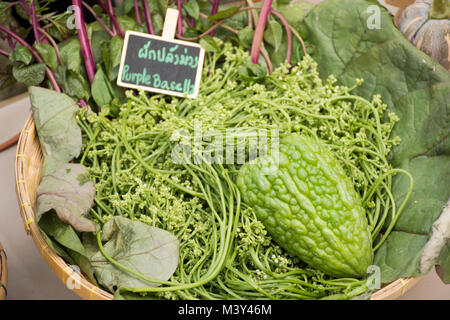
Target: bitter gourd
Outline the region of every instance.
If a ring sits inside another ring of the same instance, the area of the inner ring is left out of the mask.
[[[244,202],[253,208],[257,217],[263,224],[273,239],[290,254],[296,256],[309,265],[329,275],[337,277],[363,277],[373,259],[372,242],[365,213],[360,196],[356,191],[351,181],[332,153],[319,141],[292,133],[280,139],[278,153],[270,153],[242,166],[236,179]]]

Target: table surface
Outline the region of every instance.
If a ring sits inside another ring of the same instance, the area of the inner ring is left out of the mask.
[[[26,234],[22,219],[20,215],[15,190],[14,164],[16,145],[0,153],[0,202],[1,206],[0,215],[0,239],[7,253],[8,259],[8,299],[40,299],[49,300],[54,299],[71,300],[80,298],[71,291],[60,281],[41,257],[33,242],[31,237]],[[20,132],[30,112],[29,98],[25,95],[20,98],[16,97],[12,103],[0,102],[0,143]],[[430,273],[423,278],[418,284],[407,292],[401,299],[440,299],[450,300],[450,285],[445,286],[440,280],[433,269]]]

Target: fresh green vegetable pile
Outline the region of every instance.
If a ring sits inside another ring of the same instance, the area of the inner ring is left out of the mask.
[[[316,63],[308,56],[298,65],[289,70],[284,66],[267,75],[261,70],[260,77],[248,78],[248,68],[253,68],[245,51],[215,38],[217,50],[211,53],[204,69],[204,79],[198,99],[181,99],[155,95],[150,97],[142,92],[136,96],[127,92],[129,102],[120,106],[119,116],[111,118],[112,109],[105,108],[98,114],[82,110],[78,116],[78,122],[83,131],[83,148],[78,162],[87,166],[96,186],[95,204],[89,216],[101,226],[117,216],[123,216],[172,232],[180,240],[180,253],[179,266],[169,281],[162,281],[159,287],[128,287],[117,284],[120,294],[129,298],[131,292],[143,294],[150,298],[160,297],[178,299],[208,298],[213,299],[248,299],[257,298],[290,299],[336,297],[349,298],[368,291],[366,280],[359,278],[332,278],[289,255],[271,239],[262,223],[257,218],[254,209],[243,202],[235,181],[240,165],[208,162],[203,150],[208,146],[218,146],[214,137],[231,129],[235,135],[244,137],[255,130],[269,134],[274,129],[279,130],[281,136],[295,133],[323,140],[333,152],[363,199],[363,204],[376,250],[389,234],[379,235],[381,228],[389,216],[393,226],[402,208],[397,209],[390,193],[391,177],[399,171],[391,168],[385,158],[398,138],[388,138],[397,118],[393,114],[387,122],[380,119],[386,107],[377,96],[371,102],[351,94],[351,88],[335,85],[332,76],[324,84],[318,75]],[[187,145],[203,160],[174,163],[171,152],[179,144]],[[202,149],[196,148],[194,128],[200,123],[203,131]],[[94,272],[100,285],[104,281],[94,265]],[[126,270],[119,265],[114,271],[118,275]]]

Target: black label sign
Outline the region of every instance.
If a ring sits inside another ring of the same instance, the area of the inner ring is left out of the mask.
[[[201,78],[204,55],[204,50],[200,45],[184,41],[165,39],[160,37],[142,33],[127,31],[125,38],[123,53],[117,82],[119,86],[178,96],[187,96],[192,98],[197,97]]]

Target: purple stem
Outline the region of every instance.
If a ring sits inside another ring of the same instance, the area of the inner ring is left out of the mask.
[[[106,1],[106,5],[108,10],[108,12],[112,12],[113,10],[113,8],[111,0],[104,0]],[[116,29],[113,22],[111,20],[111,28],[114,33],[115,35],[116,33]]]
[[[220,0],[213,0],[211,14],[211,16],[216,14],[217,13],[219,8]],[[215,30],[211,31],[210,36],[213,37],[214,35],[214,31]]]
[[[32,19],[32,23],[34,35],[37,43],[41,42],[40,41],[40,34],[38,30],[38,26],[39,22],[37,20],[35,2],[35,0],[32,0],[31,3]]]
[[[115,15],[114,10],[109,10],[109,9],[101,0],[97,0],[97,2],[102,9],[108,14],[113,24],[118,31],[121,37],[124,38],[125,35]]]
[[[93,8],[88,5],[85,1],[82,1],[83,6],[87,9],[96,20],[105,30],[111,37],[115,36],[115,34],[106,24],[96,13]]]
[[[149,9],[147,0],[142,0],[144,12],[144,15],[147,26],[148,33],[153,34],[154,34],[154,30],[152,22],[151,14]]]
[[[178,35],[183,36],[183,19],[182,14],[183,0],[177,0],[177,5],[179,13],[178,20],[178,26],[177,24],[178,31]]]
[[[32,0],[31,5],[32,3],[32,8],[30,9],[25,0],[20,0],[19,3],[24,10],[28,16],[32,17],[32,21],[34,36],[38,44],[41,40],[42,36],[38,30],[38,27],[40,27],[40,25],[37,19],[35,7],[35,0]],[[42,39],[43,42],[49,44],[48,40],[44,38],[45,39]]]
[[[76,23],[78,30],[78,35],[81,47],[81,52],[85,60],[85,65],[87,73],[90,83],[92,83],[95,76],[96,70],[95,62],[93,56],[89,40],[86,29],[83,12],[82,11],[82,5],[81,0],[72,0],[73,5],[79,8],[79,14],[76,14],[75,19],[76,19]]]
[[[134,0],[134,5],[136,18],[138,25],[141,25],[142,24],[142,20],[141,19],[139,7],[138,0]]]
[[[7,51],[0,49],[0,55],[2,55],[6,57],[9,57],[9,53]]]
[[[87,102],[83,99],[79,99],[78,101],[81,108],[84,108],[88,106]]]
[[[20,0],[19,2],[22,7],[28,16],[31,16],[32,13],[31,10],[27,4],[25,0]]]
[[[257,64],[259,56],[265,27],[271,10],[272,0],[264,0],[261,9],[257,24],[255,30],[251,50],[251,57],[253,64]]]
[[[10,48],[14,50],[16,48],[16,44],[13,40],[12,38],[8,37],[7,36],[8,42],[8,46],[9,44]]]
[[[0,26],[0,31],[6,33],[9,37],[14,39],[19,43],[22,45],[27,47],[30,51],[38,63],[42,63],[44,62],[37,52],[36,53],[35,49],[19,36],[7,28],[1,25]],[[47,66],[46,68],[46,72],[47,76],[49,79],[54,90],[58,92],[62,92],[59,86],[56,81],[54,74]]]

